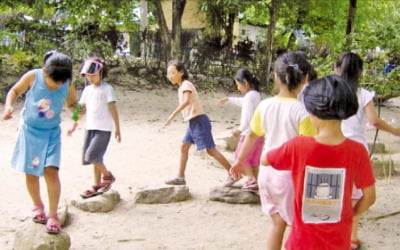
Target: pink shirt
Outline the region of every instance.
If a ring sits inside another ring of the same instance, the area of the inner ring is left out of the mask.
[[[184,80],[180,86],[178,90],[178,94],[179,104],[183,103],[183,98],[184,92],[188,91],[192,94],[190,94],[189,105],[188,105],[182,110],[182,114],[184,121],[188,121],[193,118],[200,115],[204,114],[204,112],[201,104],[199,98],[197,91],[193,84],[189,81],[188,80]]]

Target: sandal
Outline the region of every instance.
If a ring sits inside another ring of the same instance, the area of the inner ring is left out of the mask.
[[[186,182],[184,178],[182,177],[175,177],[171,179],[165,181],[165,184],[172,185],[186,185]]]
[[[32,219],[35,223],[46,224],[47,221],[46,216],[44,212],[44,206],[45,205],[41,204],[33,207],[32,212],[33,212]]]
[[[98,190],[102,187],[99,185],[96,185],[92,186],[92,189],[88,189],[83,192],[83,193],[79,195],[84,199],[96,196],[101,194],[103,193]]]
[[[99,187],[98,192],[103,193],[109,191],[111,189],[112,183],[114,183],[116,179],[115,178],[112,174],[113,173],[109,172],[109,176],[103,176],[103,181],[107,181],[108,182],[104,182],[100,183]]]
[[[224,185],[224,187],[232,187],[235,183],[241,179],[241,177],[240,177],[236,179],[235,179],[229,174],[226,181]]]
[[[47,217],[48,219],[46,225],[47,232],[50,234],[59,234],[61,231],[61,226],[59,222],[59,218],[58,218],[57,214],[52,214],[54,215],[48,215]]]
[[[351,240],[351,249],[354,250],[361,250],[361,246],[362,246],[361,242],[358,238],[357,240]]]

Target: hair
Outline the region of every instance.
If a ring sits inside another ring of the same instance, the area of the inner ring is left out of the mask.
[[[308,80],[309,82],[314,80],[318,79],[318,74],[315,69],[314,67],[310,66],[310,69],[308,75]]]
[[[307,60],[303,52],[289,52],[282,55],[277,59],[275,63],[274,70],[277,75],[282,83],[288,86],[289,92],[295,89],[301,84],[305,77],[309,74],[311,67],[310,63]]]
[[[359,87],[359,82],[362,74],[363,68],[363,61],[359,55],[353,52],[344,52],[339,58],[336,62],[335,64],[335,68],[340,70],[340,75],[344,78],[356,89]]]
[[[245,81],[249,84],[251,88],[257,91],[259,91],[259,86],[260,84],[258,80],[249,70],[245,68],[242,68],[237,71],[237,72],[234,79],[240,83],[240,84],[244,84],[245,82]]]
[[[357,112],[359,106],[356,91],[347,81],[347,80],[337,75],[332,74],[310,82],[305,88],[303,92],[304,104],[307,111],[311,114],[323,120],[341,120],[349,118]]]
[[[168,62],[168,67],[171,66],[175,66],[176,70],[180,72],[183,72],[182,79],[182,80],[186,80],[190,77],[189,76],[188,72],[184,66],[183,62],[179,61],[180,60],[173,59]]]
[[[50,77],[53,80],[57,82],[65,82],[68,80],[72,81],[72,72],[73,64],[71,58],[66,55],[62,53],[57,52],[53,52],[52,54],[45,59],[45,63],[44,64],[46,75]]]
[[[109,72],[107,65],[106,65],[104,60],[98,57],[91,57],[86,59],[83,61],[90,60],[91,60],[101,63],[103,66],[101,70],[100,69],[100,73],[101,79],[102,79],[106,78],[108,75],[108,70]],[[84,62],[81,64],[83,65]]]
[[[57,51],[55,50],[49,50],[47,51],[46,51],[44,56],[43,63],[44,64],[45,64],[49,57],[55,53],[57,53]]]

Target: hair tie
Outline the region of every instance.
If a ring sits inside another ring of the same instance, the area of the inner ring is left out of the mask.
[[[291,64],[287,65],[290,66],[298,70],[299,70],[299,68],[298,64]]]

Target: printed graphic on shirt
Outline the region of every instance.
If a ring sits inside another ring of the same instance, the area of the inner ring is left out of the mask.
[[[38,113],[41,118],[45,117],[49,119],[51,119],[53,118],[55,114],[54,110],[51,109],[51,100],[49,99],[42,99],[38,102],[37,107],[37,109],[39,113]]]
[[[307,166],[305,176],[303,197],[302,218],[305,223],[311,223],[315,224],[322,223],[336,223],[340,221],[343,204],[345,169],[343,168],[320,168],[309,166]]]

